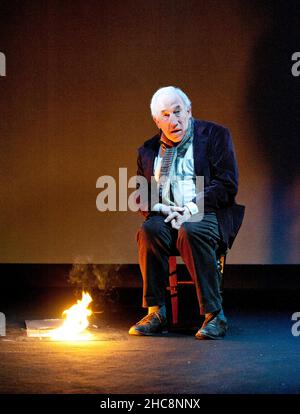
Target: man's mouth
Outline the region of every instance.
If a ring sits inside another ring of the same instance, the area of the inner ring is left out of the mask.
[[[172,130],[171,133],[174,134],[181,132],[181,129],[174,129],[176,130]]]

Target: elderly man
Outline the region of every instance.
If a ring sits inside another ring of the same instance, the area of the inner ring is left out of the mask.
[[[146,218],[137,235],[140,268],[143,278],[143,307],[148,308],[148,314],[128,330],[130,335],[153,335],[166,332],[167,320],[165,301],[165,294],[168,277],[168,258],[177,249],[185,263],[195,284],[201,315],[205,315],[205,320],[196,335],[196,339],[218,339],[224,337],[227,329],[227,322],[222,308],[216,254],[218,247],[230,248],[242,222],[245,207],[234,203],[238,188],[238,172],[232,140],[228,129],[211,122],[193,119],[190,100],[184,92],[176,87],[170,86],[161,88],[153,95],[150,106],[153,119],[160,132],[139,148],[138,163],[138,176],[144,176],[149,184],[148,195],[154,179],[157,184],[158,202],[153,203],[150,196],[146,206],[141,202],[141,212]],[[204,187],[199,192],[196,185],[196,177],[204,177]]]

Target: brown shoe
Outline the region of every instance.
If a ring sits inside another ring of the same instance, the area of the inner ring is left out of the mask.
[[[208,339],[220,339],[224,337],[228,328],[227,320],[222,311],[222,313],[218,314],[209,321],[204,321],[203,325],[202,326],[195,335],[196,339],[201,339],[199,340]]]
[[[157,334],[167,333],[167,319],[161,316],[159,312],[154,312],[150,314],[149,314],[143,318],[129,329],[129,335],[142,335],[149,336]]]

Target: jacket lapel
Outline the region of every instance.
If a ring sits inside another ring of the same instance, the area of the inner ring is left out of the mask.
[[[144,171],[148,182],[152,181],[151,180],[151,176],[155,175],[154,174],[153,171],[155,158],[157,155],[157,151],[156,153],[153,149],[149,149],[147,154],[147,158],[145,161]]]
[[[154,166],[155,157],[158,155],[160,145],[159,144],[159,136],[157,136],[157,140],[151,145],[144,147],[144,151],[145,151],[143,159],[143,168],[145,176],[148,182],[151,182],[151,178],[154,174],[153,170]]]
[[[196,176],[205,176],[205,182],[207,183],[210,179],[209,162],[207,158],[207,143],[208,139],[207,135],[203,134],[203,129],[200,122],[196,120],[195,124],[193,144],[193,148],[194,166]]]

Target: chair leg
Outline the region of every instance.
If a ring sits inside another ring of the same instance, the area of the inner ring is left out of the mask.
[[[220,281],[220,294],[223,295],[224,287],[224,271],[226,259],[226,255],[222,253],[219,259],[219,263]]]
[[[169,281],[171,298],[172,316],[172,324],[175,325],[178,323],[178,298],[177,279],[176,260],[176,256],[170,256],[169,259]]]
[[[178,285],[193,285],[195,281],[179,281],[178,283],[177,276],[177,267],[176,256],[169,256],[169,286],[168,290],[170,290],[171,298],[172,318],[172,322],[173,326],[178,324]],[[218,268],[220,279],[220,294],[223,295],[224,285],[224,270],[226,262],[226,252],[220,254],[217,261],[218,263]]]

